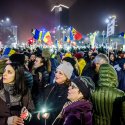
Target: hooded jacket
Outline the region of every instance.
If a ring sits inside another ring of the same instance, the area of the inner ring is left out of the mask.
[[[111,125],[113,109],[113,104],[115,100],[119,97],[121,97],[125,95],[124,92],[118,89],[117,90],[118,82],[117,74],[114,68],[109,64],[103,64],[100,66],[99,73],[99,78],[98,85],[99,85],[96,89],[94,93],[92,95],[92,99],[94,111],[94,125]],[[123,114],[124,115],[125,115],[125,109],[121,109]],[[119,106],[116,108],[120,108]],[[125,119],[125,116],[122,117],[124,117]]]

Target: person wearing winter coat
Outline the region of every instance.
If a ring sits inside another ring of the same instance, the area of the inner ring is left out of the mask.
[[[63,62],[57,67],[55,75],[55,82],[54,84],[50,84],[44,88],[41,94],[41,96],[39,96],[39,99],[37,104],[38,110],[39,108],[37,115],[37,120],[33,123],[39,125],[44,125],[44,124],[48,125],[52,125],[52,124],[54,120],[60,112],[63,106],[67,101],[67,96],[69,84],[71,83],[70,80],[71,76],[72,78],[73,69],[72,65],[68,62],[64,61],[66,62]]]
[[[98,80],[99,74],[98,74],[100,66],[103,64],[109,63],[109,59],[108,59],[107,55],[100,53],[93,59],[95,60],[93,60],[91,65],[86,65],[85,67],[82,75],[85,76],[91,77],[91,78],[94,82],[96,87],[98,84]]]
[[[71,84],[68,89],[68,94],[67,99],[68,97],[69,101],[65,103],[62,110],[58,116],[55,120],[52,125],[92,125],[92,104],[89,100],[90,97],[95,87],[94,88],[94,84],[90,77],[82,77],[84,76],[76,78],[73,80],[72,80]]]
[[[99,69],[99,76],[98,87],[96,88],[94,93],[92,93],[92,100],[94,112],[93,118],[94,122],[94,125],[111,125],[112,121],[112,118],[114,106],[113,106],[116,99],[125,95],[125,93],[117,88],[118,84],[118,79],[117,74],[115,70],[112,65],[108,64],[102,64]],[[122,106],[117,106],[117,109],[118,107],[121,113],[120,114],[122,121],[124,121],[125,117],[125,105],[121,105]],[[120,125],[120,124],[121,123],[117,124]]]
[[[2,78],[0,85],[0,125],[19,125],[24,124],[24,120],[20,117],[21,111],[21,109],[25,106],[28,110],[32,110],[33,109],[33,105],[31,97],[31,94],[28,88],[24,82],[24,72],[23,67],[16,63],[10,63],[9,65],[8,63],[4,70]]]
[[[110,53],[109,55],[109,59],[110,63],[113,67],[118,64],[118,60],[117,62],[116,57],[114,53]]]
[[[48,74],[47,69],[45,65],[45,61],[43,57],[39,54],[35,56],[37,57],[36,58],[34,63],[34,67],[33,80],[32,95],[32,97],[34,102],[35,108],[36,106],[37,100],[40,95],[40,94],[43,90],[45,86],[49,83],[49,72]]]
[[[119,89],[124,91],[125,93],[125,58],[123,58],[119,60],[119,65],[121,69],[119,70],[121,71],[117,71],[119,84],[118,87]]]
[[[56,55],[54,54],[52,54],[50,59],[51,65],[51,70],[49,74],[50,78],[49,83],[52,84],[54,83],[55,73],[56,69],[59,64],[56,58]]]
[[[14,53],[16,54],[12,54],[6,62],[6,64],[13,63],[14,62],[15,63],[19,63],[24,69],[25,85],[26,84],[30,90],[31,88],[32,90],[33,82],[33,77],[31,73],[26,69],[24,64],[25,60],[25,55],[24,54],[20,54]]]

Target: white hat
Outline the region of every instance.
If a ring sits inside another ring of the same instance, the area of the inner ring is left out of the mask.
[[[63,61],[57,68],[57,70],[59,70],[63,72],[66,76],[69,80],[70,79],[72,75],[73,71],[73,67],[69,62]]]

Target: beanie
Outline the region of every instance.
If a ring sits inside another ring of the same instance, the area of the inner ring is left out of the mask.
[[[57,68],[57,70],[59,70],[63,72],[66,76],[69,80],[70,79],[72,75],[73,71],[73,67],[69,62],[63,61]]]
[[[82,94],[84,95],[85,99],[89,99],[91,95],[91,94],[94,90],[95,89],[95,85],[91,78],[90,77],[83,76],[79,77],[78,77],[71,81],[75,84],[76,84],[76,85],[79,89]]]
[[[22,64],[20,65],[24,65],[25,58],[24,54],[14,54],[9,57],[9,58],[11,62],[16,62]]]

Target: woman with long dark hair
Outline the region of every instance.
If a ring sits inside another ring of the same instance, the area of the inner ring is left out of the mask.
[[[21,110],[24,106],[28,108],[26,109],[31,109],[33,108],[30,92],[24,82],[24,70],[22,66],[21,66],[17,63],[10,63],[5,67],[2,78],[0,85],[0,125],[23,125],[24,122],[22,118],[20,118],[20,117]]]

